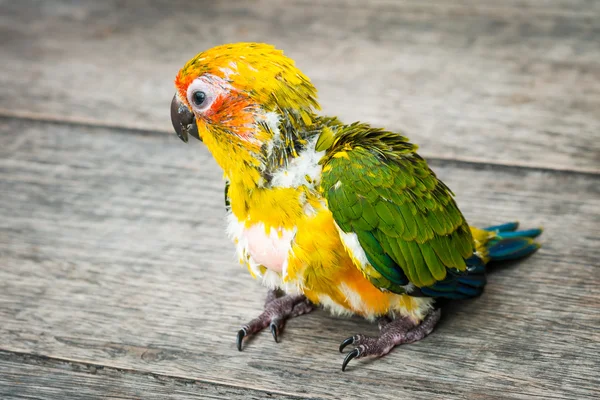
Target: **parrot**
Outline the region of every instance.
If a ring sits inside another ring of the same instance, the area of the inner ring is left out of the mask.
[[[246,338],[268,328],[276,343],[286,321],[319,307],[341,316],[358,315],[378,324],[379,335],[354,334],[343,340],[338,348],[342,354],[349,345],[342,363],[342,372],[353,359],[384,356],[396,346],[420,341],[432,332],[441,316],[440,302],[478,297],[483,292],[489,263],[517,259],[530,255],[541,246],[534,239],[542,233],[542,228],[519,230],[517,221],[480,229],[469,225],[456,204],[453,193],[436,175],[417,151],[417,146],[401,133],[359,122],[345,124],[336,117],[321,115],[316,88],[284,52],[271,44],[244,42],[219,45],[197,54],[178,71],[174,81],[176,91],[171,103],[171,121],[176,134],[186,144],[190,136],[202,141],[223,171],[227,234],[233,242],[239,262],[268,289],[263,311],[238,331],[236,338],[237,349],[241,351]]]

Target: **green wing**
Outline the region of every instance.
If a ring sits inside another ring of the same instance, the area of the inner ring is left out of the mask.
[[[317,142],[317,150],[327,150],[321,161],[323,167],[321,190],[339,228],[346,234],[355,234],[370,264],[362,266],[363,271],[375,286],[398,293],[404,293],[403,286],[411,283],[418,287],[428,286],[445,279],[448,269],[463,271],[466,267],[465,259],[473,255],[474,245],[469,227],[454,201],[451,192],[434,174],[423,159],[415,153],[416,146],[409,143],[404,136],[360,124],[325,129]]]

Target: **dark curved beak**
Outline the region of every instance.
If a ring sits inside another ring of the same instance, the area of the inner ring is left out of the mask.
[[[177,135],[183,142],[187,143],[190,135],[201,141],[198,131],[195,116],[186,105],[179,101],[179,100],[176,94],[173,98],[171,105],[171,116],[172,124]]]

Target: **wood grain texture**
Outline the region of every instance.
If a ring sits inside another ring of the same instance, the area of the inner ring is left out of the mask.
[[[258,0],[240,2],[188,1],[17,1],[0,0],[0,86],[0,114],[65,119],[108,125],[170,131],[169,104],[174,90],[172,81],[180,66],[197,52],[220,43],[238,41],[266,41],[283,48],[316,83],[325,111],[349,121],[357,119],[404,132],[431,158],[466,160],[581,171],[600,171],[600,110],[600,2],[589,0],[442,1],[438,0],[411,1],[305,0],[300,1]]]
[[[4,400],[32,399],[47,400],[70,399],[87,400],[100,399],[123,400],[143,400],[230,399],[255,400],[269,398],[289,400],[298,398],[279,393],[254,391],[243,388],[222,385],[181,378],[106,367],[99,365],[79,363],[31,355],[0,351],[0,398]]]
[[[340,370],[342,356],[336,351],[340,341],[352,333],[375,333],[376,327],[360,319],[333,318],[321,310],[288,322],[280,344],[275,344],[268,333],[257,335],[240,354],[234,347],[236,329],[260,312],[265,292],[234,260],[233,248],[224,235],[221,173],[199,141],[185,145],[172,135],[149,134],[0,118],[0,350],[32,353],[74,362],[162,375],[302,397],[399,399],[502,398],[593,399],[600,386],[600,312],[600,267],[600,188],[598,175],[524,170],[512,167],[485,167],[457,162],[434,162],[434,170],[453,189],[468,220],[476,225],[520,219],[526,227],[544,225],[543,248],[529,259],[495,271],[482,298],[448,305],[435,332],[423,342],[399,347],[381,360],[355,362],[344,374]]]

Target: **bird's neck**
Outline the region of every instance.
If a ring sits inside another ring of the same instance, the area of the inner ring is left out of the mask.
[[[255,119],[254,132],[250,137],[255,140],[241,140],[236,132],[228,133],[211,131],[202,135],[205,144],[223,170],[226,179],[232,183],[239,184],[249,192],[268,187],[271,178],[274,173],[284,167],[301,152],[309,139],[318,132],[319,118],[307,112],[300,113],[288,110],[279,110],[259,114]],[[225,135],[231,135],[227,140],[223,140]]]
[[[240,184],[251,189],[260,186],[262,180],[261,173],[261,159],[256,155],[260,153],[260,146],[250,146],[227,133],[208,130],[203,133],[202,138],[204,143],[217,163],[222,168],[225,177],[228,181]]]
[[[293,174],[304,177],[306,173],[296,166],[295,160],[312,146],[313,150],[320,123],[320,119],[299,120],[296,115],[285,114],[275,116],[271,115],[269,119],[256,124],[257,129],[268,130],[269,140],[263,141],[258,151],[250,152],[244,149],[231,149],[227,152],[220,148],[215,151],[214,147],[220,144],[209,141],[205,142],[223,169],[225,177],[229,182],[228,195],[232,211],[239,220],[251,225],[258,222],[272,228],[292,227],[297,216],[303,215],[303,204],[299,199],[306,199],[308,188],[303,185],[280,184],[283,176],[288,178],[288,169],[294,168]]]

